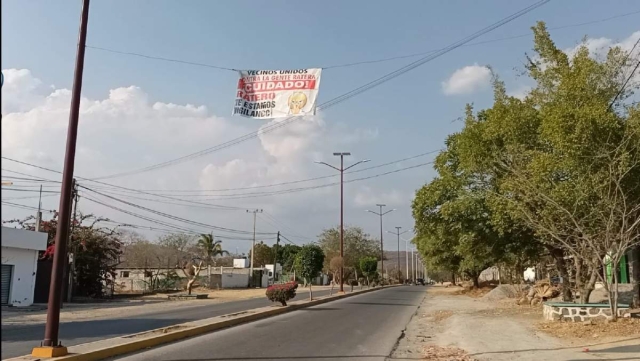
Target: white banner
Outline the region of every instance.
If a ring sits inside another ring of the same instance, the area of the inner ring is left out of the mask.
[[[297,69],[295,70],[255,70],[239,71],[240,75],[233,114],[256,119],[265,119],[295,116],[314,115],[316,110],[316,101],[320,83],[321,69]]]

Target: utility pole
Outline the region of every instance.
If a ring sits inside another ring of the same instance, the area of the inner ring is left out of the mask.
[[[280,231],[278,231],[277,234],[276,242],[276,246],[274,250],[274,266],[273,277],[273,281],[274,285],[276,283],[277,265],[277,257],[279,249],[280,235]]]
[[[40,231],[42,218],[41,205],[42,189],[42,185],[40,185],[39,198],[39,203],[37,212],[36,216],[36,220],[35,231],[38,232]]]
[[[406,258],[405,262],[406,268],[406,279],[408,282],[409,276],[409,264],[408,253],[409,255],[408,248],[408,240],[405,240],[405,254]]]
[[[399,274],[400,272],[400,254],[399,256],[400,248],[400,236],[405,233],[412,231],[411,229],[403,232],[399,232],[402,227],[396,225],[396,232],[398,245],[397,250],[397,269]],[[408,279],[409,275],[408,274],[408,264],[407,262],[407,267],[405,275],[405,279]],[[392,232],[387,232],[390,233],[395,234]],[[407,261],[408,263],[408,258]]]
[[[71,302],[73,291],[75,284],[74,280],[75,272],[75,268],[77,256],[78,248],[77,244],[74,244],[71,255],[70,265],[69,280],[67,298],[67,302]],[[72,196],[74,201],[73,212],[73,217],[71,223],[71,231],[68,240],[68,244],[71,245],[72,241],[73,234],[77,217],[77,205],[79,197],[78,192],[76,179],[73,179],[73,191]]]
[[[415,271],[414,254],[414,249],[413,246],[411,250],[412,270],[412,277],[415,284],[415,276],[414,278]]]
[[[359,161],[344,169],[344,156],[349,156],[352,154],[349,152],[336,152],[332,155],[340,157],[340,168],[335,167],[325,162],[321,162],[317,161],[314,163],[323,164],[332,168],[340,172],[340,255],[341,259],[340,276],[340,288],[339,292],[344,293],[343,286],[344,282],[343,278],[344,274],[344,206],[343,208],[344,200],[344,187],[343,189],[344,181],[343,176],[345,171],[359,164],[364,163],[370,160],[365,160]]]
[[[68,354],[67,348],[61,345],[59,341],[59,324],[64,265],[67,256],[66,241],[69,231],[69,219],[71,215],[71,197],[75,160],[83,72],[90,0],[83,0],[73,84],[64,165],[62,177],[61,192],[59,210],[60,218],[57,226],[47,313],[47,318],[44,338],[41,347],[35,347],[32,352],[33,357],[56,357],[63,356]]]
[[[261,209],[257,209],[253,210],[247,210],[247,213],[253,213],[253,238],[251,250],[250,271],[250,278],[249,276],[250,283],[250,287],[253,287],[254,275],[253,276],[254,270],[254,253],[256,238],[256,223],[257,213],[261,213],[264,211]]]
[[[378,215],[380,219],[380,234],[381,238],[380,242],[381,246],[380,252],[381,264],[381,274],[384,282],[384,257],[383,236],[383,224],[382,220],[383,216],[391,212],[396,210],[397,209],[392,209],[387,211],[383,213],[382,208],[386,206],[385,204],[377,204],[375,205],[379,207],[379,212],[372,211],[370,210],[365,210],[368,212]]]

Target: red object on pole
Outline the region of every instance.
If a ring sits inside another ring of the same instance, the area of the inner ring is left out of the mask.
[[[69,122],[59,208],[60,219],[58,221],[55,242],[55,250],[53,256],[52,274],[49,293],[47,317],[43,346],[54,347],[60,346],[59,337],[59,323],[61,303],[61,297],[63,289],[63,276],[67,251],[67,240],[69,233],[69,222],[71,217],[72,199],[71,199],[77,136],[83,72],[89,8],[90,0],[83,0],[77,52],[70,110]]]

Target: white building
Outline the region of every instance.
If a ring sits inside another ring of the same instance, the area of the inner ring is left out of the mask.
[[[38,252],[46,250],[48,233],[30,231],[21,229],[2,227],[1,232],[1,250],[2,254],[1,277],[0,283],[1,289],[1,305],[24,306],[30,306],[33,302],[38,256]]]
[[[239,259],[233,259],[233,267],[236,268],[248,268],[250,267],[250,263],[249,259],[245,258],[241,258]]]
[[[280,278],[280,276],[282,273],[282,265],[278,262],[275,267],[275,273],[274,270],[274,266],[273,264],[269,264],[265,265],[265,269],[266,269],[268,274],[268,278],[271,283],[274,279],[274,275],[276,280]]]

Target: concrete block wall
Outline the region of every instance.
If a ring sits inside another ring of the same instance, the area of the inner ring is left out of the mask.
[[[583,307],[579,305],[573,305],[543,304],[543,316],[545,320],[556,321],[582,322],[591,320],[596,321],[603,321],[611,318],[612,313],[608,306],[606,307]],[[618,307],[618,317],[625,317],[628,313],[629,307]]]

